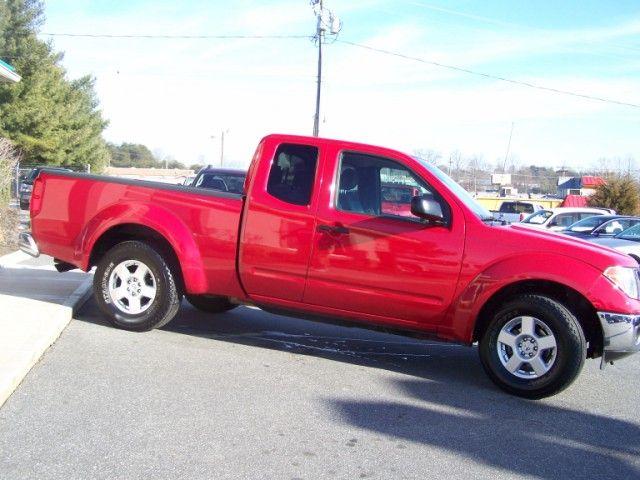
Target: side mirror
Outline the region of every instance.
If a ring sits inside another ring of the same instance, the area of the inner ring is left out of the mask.
[[[411,213],[416,216],[425,220],[434,225],[445,225],[445,220],[441,204],[430,194],[426,194],[412,197],[411,202]]]

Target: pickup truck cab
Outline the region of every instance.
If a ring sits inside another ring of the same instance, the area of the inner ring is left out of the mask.
[[[601,358],[603,363],[631,354],[640,348],[640,283],[637,263],[628,256],[588,243],[521,227],[500,224],[463,189],[439,169],[394,150],[351,142],[285,135],[269,135],[258,144],[241,193],[61,172],[43,172],[34,183],[31,207],[32,233],[21,235],[22,248],[35,256],[41,252],[55,257],[59,270],[96,267],[94,285],[96,302],[115,327],[141,331],[163,326],[177,314],[183,296],[197,308],[214,313],[251,303],[269,311],[467,344],[479,343],[480,360],[489,377],[505,391],[532,399],[555,394],[575,380],[586,358]]]

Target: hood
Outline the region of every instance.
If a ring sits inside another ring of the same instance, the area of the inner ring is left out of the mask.
[[[518,224],[513,224],[508,226],[496,228],[504,228],[504,240],[518,244],[521,251],[552,252],[556,254],[569,256],[580,260],[602,271],[611,266],[616,265],[634,267],[638,266],[637,262],[627,255],[608,246],[601,245],[600,242],[613,240],[604,238],[590,241],[583,240],[578,237],[570,236],[547,230],[543,230],[522,226]]]

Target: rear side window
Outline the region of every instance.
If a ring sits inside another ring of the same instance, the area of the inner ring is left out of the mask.
[[[283,144],[278,147],[270,170],[266,192],[282,201],[298,205],[309,205],[314,183],[318,152],[318,148],[304,145]]]

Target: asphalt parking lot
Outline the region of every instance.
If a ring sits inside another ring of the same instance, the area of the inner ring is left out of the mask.
[[[598,362],[590,361],[577,382],[569,390],[553,398],[536,402],[510,397],[494,388],[482,372],[475,349],[413,340],[390,335],[288,319],[245,307],[217,316],[204,315],[185,304],[177,319],[164,329],[138,335],[114,329],[105,324],[90,301],[0,411],[0,477],[4,480],[40,478],[53,479],[127,479],[146,478],[198,479],[519,478],[565,479],[570,478],[640,479],[640,419],[638,405],[640,355],[600,372]]]

